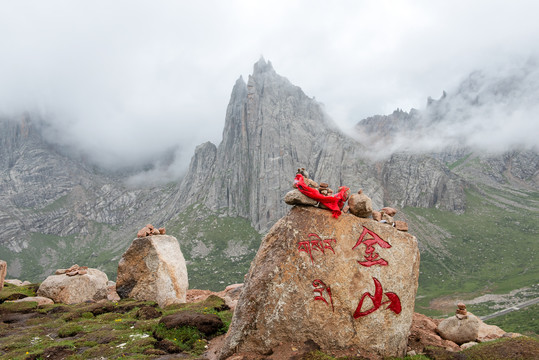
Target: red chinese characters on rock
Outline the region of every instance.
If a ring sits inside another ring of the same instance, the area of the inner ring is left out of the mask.
[[[315,296],[314,300],[317,301],[315,300],[323,301],[327,305],[331,304],[332,310],[334,313],[334,307],[332,299],[332,296],[330,287],[325,284],[322,280],[318,279],[315,279],[312,284],[315,289],[312,290],[317,293],[319,294]],[[324,291],[328,294],[329,300],[329,304],[327,300],[324,296]]]
[[[317,234],[311,233],[307,236],[310,238],[315,238],[311,240],[301,241],[298,244],[298,250],[301,252],[306,252],[309,256],[314,265],[314,260],[312,255],[312,251],[316,250],[322,252],[322,254],[325,254],[325,250],[331,250],[335,255],[335,251],[332,247],[331,243],[336,243],[336,239],[326,239],[322,240]]]
[[[366,261],[358,261],[362,266],[369,267],[374,265],[387,266],[388,264],[386,260],[379,258],[379,254],[374,252],[375,250],[374,245],[378,245],[384,248],[391,248],[390,244],[384,240],[380,238],[380,236],[365,227],[364,227],[362,232],[358,239],[356,245],[351,249],[354,249],[361,244],[366,244],[365,257]],[[370,235],[372,238],[365,239],[366,235]]]
[[[381,284],[379,280],[373,277],[373,279],[375,286],[375,292],[374,296],[367,292],[364,293],[360,299],[359,303],[353,315],[355,319],[365,316],[379,309],[383,305],[389,303],[388,309],[392,311],[396,314],[400,313],[402,309],[400,299],[395,293],[391,292],[387,292],[383,293],[383,289]],[[365,311],[361,311],[362,306],[364,301],[366,297],[369,297],[373,303],[373,307]],[[382,302],[383,298],[384,294],[389,300]]]

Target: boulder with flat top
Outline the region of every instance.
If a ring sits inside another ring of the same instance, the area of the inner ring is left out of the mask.
[[[160,307],[175,303],[185,303],[188,286],[188,278],[186,264],[178,242],[175,237],[167,235],[154,235],[135,239],[119,261],[116,285],[116,292],[122,298],[132,298],[157,302]]]
[[[278,221],[264,238],[247,276],[227,335],[219,358],[224,359],[236,353],[256,352],[262,356],[270,353],[281,344],[314,344],[322,350],[358,349],[363,353],[376,353],[383,357],[402,357],[406,353],[408,336],[412,320],[419,273],[419,257],[418,244],[415,237],[382,223],[344,213],[335,219],[330,212],[314,207],[294,206],[287,215]]]

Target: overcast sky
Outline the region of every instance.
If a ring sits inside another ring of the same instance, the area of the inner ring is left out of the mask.
[[[0,114],[11,116],[26,110],[39,111],[59,128],[58,141],[77,146],[104,164],[131,163],[137,157],[143,161],[157,161],[165,149],[177,148],[177,157],[188,163],[196,145],[205,141],[220,143],[226,108],[234,81],[242,74],[246,80],[259,56],[271,61],[276,71],[303,89],[306,94],[325,104],[327,112],[341,127],[346,128],[371,115],[391,113],[395,109],[425,108],[427,96],[439,98],[443,90],[452,91],[472,70],[485,69],[494,72],[499,68],[539,54],[539,1],[481,1],[319,1],[315,0],[227,1],[73,1],[23,1],[0,0]]]

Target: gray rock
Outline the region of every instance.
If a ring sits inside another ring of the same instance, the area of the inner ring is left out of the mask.
[[[436,330],[440,336],[444,339],[452,341],[460,345],[468,342],[475,341],[478,336],[480,324],[480,320],[469,312],[466,319],[459,319],[455,316],[450,317],[441,321]]]

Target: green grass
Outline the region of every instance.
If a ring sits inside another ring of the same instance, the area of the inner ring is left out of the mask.
[[[539,335],[539,304],[535,304],[535,305],[494,318],[484,321],[488,324],[497,326],[508,332],[513,332],[528,335]]]
[[[160,318],[148,320],[137,319],[137,311],[144,306],[157,306],[154,302],[125,299],[115,303],[105,303],[66,305],[49,305],[38,308],[36,302],[10,303],[0,304],[0,317],[8,314],[22,320],[13,325],[0,322],[0,359],[25,359],[33,354],[35,358],[64,345],[72,353],[65,360],[75,360],[93,358],[109,358],[150,359],[156,357],[150,353],[155,350],[160,339],[167,339],[176,343],[189,359],[196,359],[204,351],[209,339],[194,328],[183,327],[175,329],[165,329],[159,322]],[[213,313],[226,320],[223,328],[218,334],[226,332],[232,316],[231,311],[223,309],[224,301],[214,296],[202,302],[176,305],[159,310],[166,315],[188,310],[203,313]],[[61,306],[63,311],[54,310]],[[32,317],[27,316],[34,312]],[[0,296],[6,291],[2,290]]]
[[[223,290],[225,286],[235,283],[242,283],[245,276],[260,244],[262,236],[252,227],[247,219],[212,214],[209,210],[200,205],[192,205],[167,224],[167,234],[173,234],[178,240],[187,263],[190,288],[207,289],[214,291]],[[243,250],[238,254],[231,250],[232,246]]]
[[[440,233],[442,248],[426,242],[417,234],[421,249],[421,262],[418,294],[420,298],[416,303],[416,310],[427,315],[444,315],[429,308],[429,304],[432,299],[443,296],[454,295],[470,298],[486,293],[506,293],[512,290],[537,284],[539,277],[539,262],[536,256],[539,251],[539,232],[536,219],[532,212],[523,213],[522,209],[506,205],[502,208],[494,204],[492,200],[476,191],[467,190],[467,211],[461,215],[436,209],[406,208],[403,211],[412,222],[433,224],[437,228],[443,229],[448,233]],[[537,193],[504,195],[519,203],[530,201],[530,196],[535,197]],[[432,233],[437,232],[436,228],[432,228]]]
[[[465,162],[472,154],[473,153],[470,153],[468,154],[462,158],[450,164],[447,164],[448,168],[451,170],[455,169],[457,167]]]

